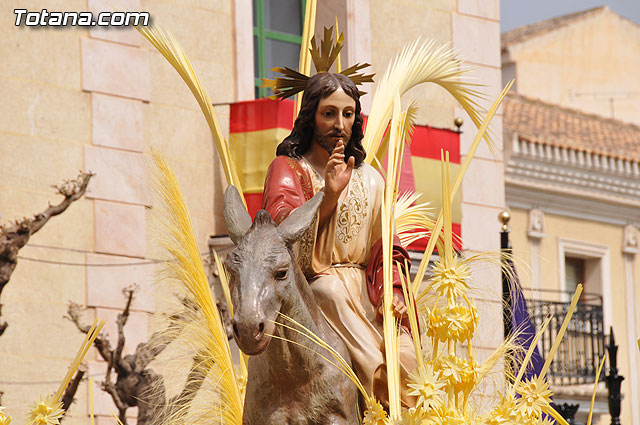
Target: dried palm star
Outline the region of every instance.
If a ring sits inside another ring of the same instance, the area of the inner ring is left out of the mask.
[[[412,389],[408,394],[419,397],[416,406],[416,407],[425,410],[436,407],[442,404],[442,397],[445,393],[442,389],[446,383],[439,380],[437,375],[434,371],[432,365],[427,364],[422,368],[417,370],[409,375],[408,387]]]
[[[550,405],[552,392],[549,388],[548,382],[542,378],[534,378],[519,383],[516,390],[521,396],[516,403],[518,412],[524,417],[529,418],[540,418],[542,414],[542,410]]]
[[[11,423],[12,419],[12,417],[6,414],[5,411],[5,407],[0,407],[0,425],[8,425]]]
[[[381,404],[375,399],[371,398],[364,415],[363,425],[385,425],[386,421],[386,414]]]
[[[64,415],[64,411],[60,402],[54,402],[48,398],[38,402],[34,405],[29,414],[29,418],[26,425],[58,425],[60,422],[60,418]]]
[[[454,256],[451,265],[446,265],[441,261],[437,261],[433,267],[433,276],[431,285],[439,295],[448,297],[448,299],[461,297],[470,288],[467,282],[470,277],[470,271],[467,265],[458,257]]]

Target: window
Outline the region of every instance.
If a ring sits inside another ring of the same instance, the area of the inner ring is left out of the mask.
[[[584,283],[583,295],[587,292],[602,296],[603,304],[603,318],[605,330],[611,325],[612,311],[610,264],[610,255],[608,246],[594,243],[561,238],[558,238],[559,270],[559,276],[563,291],[574,292],[578,283]],[[567,293],[562,301],[569,302],[572,296]]]
[[[302,41],[302,34],[304,22],[304,13],[306,0],[253,0],[254,70],[255,97],[259,98],[272,94],[265,88],[259,88],[262,84],[262,78],[274,78],[279,75],[270,69],[276,67],[287,67],[298,70],[300,49]]]
[[[565,291],[574,292],[580,282],[583,284],[585,292],[589,290],[585,279],[586,259],[565,256]]]

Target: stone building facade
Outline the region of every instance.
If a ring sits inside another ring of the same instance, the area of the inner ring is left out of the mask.
[[[505,173],[505,198],[513,216],[511,235],[515,254],[527,263],[530,272],[523,274],[523,285],[528,288],[530,298],[558,300],[563,297],[552,291],[573,291],[576,281],[585,283],[585,291],[601,297],[604,330],[608,335],[611,325],[620,348],[618,352],[620,374],[626,377],[623,383],[622,423],[640,422],[639,357],[636,341],[640,327],[640,300],[637,285],[640,274],[636,237],[640,223],[640,188],[638,181],[640,166],[640,128],[637,124],[640,98],[632,95],[637,89],[640,27],[603,7],[552,19],[513,30],[502,35],[503,79],[516,79],[516,92],[506,98],[504,108]],[[581,420],[585,421],[593,385],[575,386],[556,387],[556,399],[581,403]],[[601,382],[595,414],[602,414],[599,423],[609,423],[606,390]],[[608,93],[613,97],[603,98],[596,93]]]
[[[637,77],[640,70],[640,25],[625,18],[603,6],[547,20],[517,28],[502,35],[501,44],[503,74],[505,79],[516,78],[516,90],[519,94],[625,122],[640,124],[640,82]]]

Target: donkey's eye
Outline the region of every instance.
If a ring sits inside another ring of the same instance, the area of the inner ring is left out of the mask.
[[[284,270],[280,270],[276,272],[275,277],[276,280],[285,280],[287,277],[287,272],[288,272],[285,268]]]

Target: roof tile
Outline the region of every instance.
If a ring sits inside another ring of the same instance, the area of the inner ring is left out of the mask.
[[[517,132],[519,136],[530,141],[626,159],[640,161],[640,126],[581,112],[520,95],[510,94],[504,99],[503,110],[503,125],[506,131]]]

